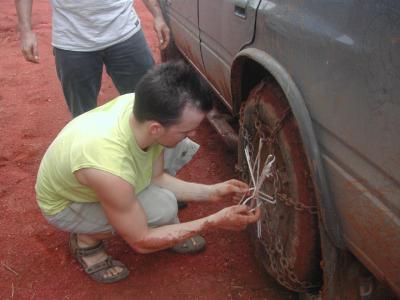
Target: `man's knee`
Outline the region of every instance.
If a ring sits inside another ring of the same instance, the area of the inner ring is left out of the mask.
[[[158,214],[155,214],[151,220],[149,219],[147,224],[151,227],[156,227],[164,225],[173,224],[178,222],[177,215],[178,209],[177,204],[177,200],[175,196],[171,197],[166,197],[162,199],[157,199],[157,202],[160,202],[160,209],[156,210]]]
[[[173,176],[175,176],[178,171],[186,164],[191,160],[198,150],[200,146],[189,138],[186,138],[180,142],[177,146],[173,148],[165,149],[164,154],[164,168],[165,172]]]
[[[176,197],[171,191],[155,186],[150,186],[147,188],[138,195],[139,200],[146,214],[149,227],[156,227],[169,224],[173,224],[177,222],[177,214],[178,210]]]

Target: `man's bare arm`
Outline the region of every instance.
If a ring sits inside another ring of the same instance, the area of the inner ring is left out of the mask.
[[[154,29],[158,37],[161,49],[165,49],[167,46],[169,42],[170,36],[170,32],[168,27],[164,19],[161,9],[159,5],[158,0],[143,0],[144,3],[149,11],[150,11],[154,18]]]
[[[80,183],[89,187],[95,191],[99,198],[106,215],[110,223],[134,250],[140,253],[148,253],[172,247],[174,245],[207,229],[218,228],[233,230],[240,230],[245,228],[249,223],[254,222],[259,218],[261,212],[250,213],[247,207],[242,205],[234,206],[226,208],[214,214],[194,221],[183,223],[163,226],[156,228],[149,228],[147,225],[147,219],[145,213],[137,199],[134,193],[134,188],[129,183],[118,177],[107,172],[94,169],[83,169],[76,172],[75,175]]]
[[[232,197],[234,201],[239,201],[242,196],[248,191],[248,185],[240,181],[234,179],[219,183],[210,185],[201,184],[184,181],[165,173],[164,170],[164,155],[161,155],[154,164],[153,169],[153,174],[152,183],[169,190],[173,192],[179,200],[186,201],[218,201],[226,199],[228,197]]]
[[[39,61],[39,56],[37,43],[37,39],[35,34],[32,30],[31,24],[32,6],[32,0],[15,0],[15,3],[19,21],[19,25],[21,44],[21,50],[26,60],[31,62],[38,63]]]

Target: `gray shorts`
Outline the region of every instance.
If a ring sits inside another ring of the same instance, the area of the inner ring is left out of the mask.
[[[88,203],[72,202],[69,206],[57,214],[50,216],[44,215],[48,222],[58,228],[64,231],[80,233],[88,233],[115,232],[109,223],[100,202]],[[138,200],[146,213],[148,225],[151,227],[156,227],[179,222],[177,215],[177,200],[175,194],[168,190],[154,185],[151,185],[137,195]],[[165,171],[171,175],[175,175],[177,171],[183,167],[193,156],[197,152],[199,145],[187,138],[172,149],[166,149],[164,154],[165,160]]]

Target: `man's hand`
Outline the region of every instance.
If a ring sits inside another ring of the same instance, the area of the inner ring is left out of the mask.
[[[211,191],[210,194],[209,200],[215,202],[220,201],[227,198],[228,197],[232,197],[233,200],[238,202],[242,197],[243,195],[244,194],[248,192],[249,188],[247,184],[241,181],[234,179],[232,179],[227,181],[215,184],[210,186]]]
[[[166,48],[169,42],[170,38],[170,32],[168,26],[165,21],[159,4],[157,0],[143,0],[144,3],[153,16],[154,18],[154,29],[156,33],[159,40],[160,45],[160,49],[162,50]]]
[[[242,205],[234,205],[236,206],[231,206],[223,209],[213,215],[210,216],[211,221],[215,227],[228,230],[233,230],[237,231],[245,229],[248,224],[256,222],[260,218],[261,214],[260,212],[260,208],[256,208],[252,213],[248,206]]]
[[[31,24],[32,4],[32,0],[15,0],[15,4],[17,12],[19,22],[19,26],[21,43],[21,50],[26,60],[31,62],[38,63],[39,61],[39,56],[37,44],[37,39],[35,34],[32,30]]]
[[[26,60],[35,63],[39,63],[39,57],[37,41],[36,34],[32,31],[29,31],[25,32],[21,32],[21,50]]]
[[[166,48],[169,42],[170,38],[170,32],[169,28],[162,17],[158,17],[154,18],[154,29],[158,37],[161,51],[162,50]]]

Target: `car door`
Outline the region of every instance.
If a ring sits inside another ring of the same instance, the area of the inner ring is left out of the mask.
[[[201,57],[198,21],[198,0],[165,0],[165,6],[168,11],[169,25],[174,37],[175,44],[186,58],[203,73],[204,71]]]
[[[232,107],[230,81],[230,70],[233,59],[237,52],[247,44],[251,42],[253,38],[256,13],[260,0],[199,0],[199,22],[201,46],[201,50],[206,77],[213,86],[222,97],[228,107]]]

